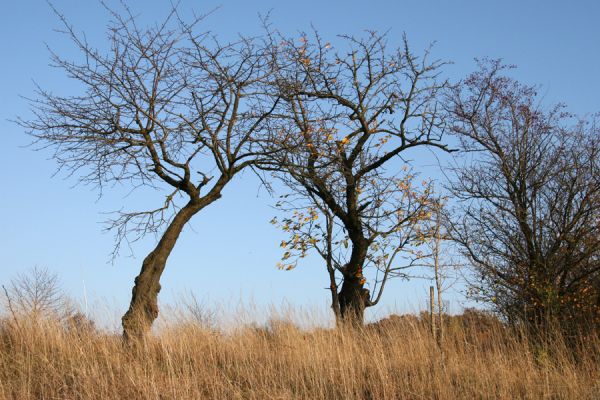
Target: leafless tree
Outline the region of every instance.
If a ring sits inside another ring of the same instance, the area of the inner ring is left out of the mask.
[[[431,207],[433,210],[426,245],[428,253],[423,257],[422,266],[428,267],[433,270],[433,279],[435,286],[437,313],[435,313],[437,317],[437,330],[435,334],[438,344],[441,347],[444,340],[444,323],[443,316],[444,312],[443,301],[444,284],[448,284],[448,269],[454,266],[446,260],[448,254],[443,254],[444,250],[444,245],[448,238],[445,230],[446,214],[444,206],[445,202],[441,199],[436,199]],[[432,316],[435,311],[432,309]]]
[[[433,281],[434,286],[430,286],[430,305],[432,325],[432,330],[440,348],[444,341],[444,308],[443,294],[457,283],[459,278],[457,273],[463,264],[456,262],[455,246],[448,231],[452,228],[447,204],[449,200],[447,196],[431,198],[429,208],[431,216],[424,221],[421,227],[422,236],[424,243],[412,265],[420,273],[417,277]]]
[[[41,267],[35,267],[25,272],[19,274],[5,287],[3,287],[6,300],[11,311],[16,317],[21,316],[28,316],[36,319],[42,317],[58,317],[65,316],[71,313],[71,307],[70,302],[60,286],[58,276]]]
[[[461,139],[464,149],[471,151],[457,172],[451,190],[461,203],[452,234],[474,267],[479,279],[472,287],[479,298],[488,301],[508,319],[526,325],[536,331],[544,331],[551,322],[560,322],[563,327],[579,329],[584,326],[578,322],[598,324],[600,315],[598,300],[600,288],[600,132],[594,121],[576,121],[559,106],[544,110],[534,88],[523,85],[505,75],[507,68],[499,61],[483,61],[479,71],[474,73],[452,91],[450,98],[453,131]]]
[[[277,96],[268,92],[267,80],[272,71],[271,56],[272,46],[259,38],[244,38],[224,44],[209,32],[197,33],[202,16],[186,22],[175,7],[161,23],[145,28],[140,27],[133,13],[124,4],[122,13],[109,9],[112,19],[108,27],[108,50],[104,51],[94,47],[59,14],[64,30],[83,58],[77,62],[52,52],[52,63],[80,85],[82,92],[64,96],[39,88],[37,97],[31,101],[35,118],[19,120],[42,145],[55,149],[54,156],[60,167],[101,189],[108,183],[120,184],[133,190],[142,187],[155,189],[165,197],[156,209],[121,213],[111,224],[117,235],[117,249],[123,240],[135,240],[150,232],[160,235],[157,245],[145,258],[133,289],[131,304],[122,321],[125,338],[142,338],[158,315],[157,297],[160,290],[160,278],[168,258],[182,230],[194,215],[220,198],[224,187],[241,171],[259,162],[266,146],[260,144],[266,121],[278,102]]]
[[[441,204],[437,203],[434,211],[435,215],[435,223],[432,238],[432,247],[431,245],[432,252],[434,275],[436,287],[437,297],[438,335],[437,333],[438,344],[441,345],[444,339],[443,302],[442,298],[443,286],[443,275],[441,259],[440,260],[442,241],[442,231],[441,233],[442,223],[441,219],[442,217]]]
[[[290,191],[280,203],[284,209],[297,212],[279,224],[292,236],[281,244],[289,249],[284,255],[284,261],[296,254],[302,256],[312,247],[325,259],[329,275],[334,311],[339,304],[339,316],[345,320],[362,322],[365,308],[378,302],[387,278],[402,273],[394,258],[401,250],[411,248],[419,239],[419,223],[427,217],[427,208],[431,194],[427,183],[417,188],[410,170],[401,170],[407,163],[401,157],[413,148],[426,146],[446,150],[446,146],[440,141],[443,128],[438,102],[447,82],[437,79],[443,62],[429,61],[428,52],[421,58],[410,52],[406,39],[402,48],[389,51],[385,36],[370,31],[362,38],[343,36],[338,39],[339,50],[316,33],[295,38],[279,37],[277,81],[283,101],[278,109],[278,125],[273,124],[275,145],[283,143],[275,133],[284,135],[287,151],[276,153],[273,168]],[[372,296],[366,286],[365,267],[370,265],[382,273],[377,291]],[[296,263],[283,263],[282,267],[291,269]],[[341,284],[336,283],[336,274],[340,274]]]

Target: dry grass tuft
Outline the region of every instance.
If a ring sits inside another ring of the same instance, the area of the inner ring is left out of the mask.
[[[498,325],[466,324],[457,318],[449,322],[444,354],[439,351],[421,317],[395,317],[359,330],[301,330],[289,322],[274,322],[265,327],[242,326],[228,334],[192,323],[169,324],[138,349],[127,349],[118,336],[99,332],[85,325],[66,324],[52,320],[4,319],[0,325],[0,399],[376,399],[596,399],[600,390],[598,362],[600,347],[598,339],[589,339],[573,354],[560,342],[545,346],[535,346]]]

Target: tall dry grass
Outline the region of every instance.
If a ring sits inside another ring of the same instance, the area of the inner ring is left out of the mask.
[[[600,391],[598,364],[600,345],[597,339],[586,341],[575,354],[560,342],[544,346],[534,345],[496,324],[451,322],[447,329],[443,354],[438,348],[422,318],[393,318],[361,330],[300,330],[289,322],[274,322],[265,327],[241,326],[227,333],[186,322],[168,324],[137,348],[126,348],[118,335],[98,332],[82,324],[69,324],[49,319],[5,318],[0,326],[0,398],[5,399],[575,399],[598,399]]]

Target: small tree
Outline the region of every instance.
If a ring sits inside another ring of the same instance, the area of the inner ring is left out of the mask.
[[[441,209],[442,207],[441,203],[437,203],[434,209],[435,217],[434,230],[432,234],[432,244],[431,246],[433,262],[434,275],[437,297],[438,335],[437,333],[438,345],[442,343],[444,339],[443,305],[442,295],[443,289],[443,282],[444,278],[442,269],[443,269],[441,258],[440,258],[442,242],[442,233],[441,229],[442,223],[442,213]]]
[[[311,37],[302,34],[299,41],[280,37],[280,50],[278,54],[277,81],[282,99],[279,122],[271,129],[287,138],[274,143],[285,146],[286,151],[276,153],[273,169],[291,192],[281,204],[294,213],[282,221],[281,226],[291,237],[281,243],[287,249],[282,267],[288,269],[296,265],[288,260],[297,252],[301,257],[312,247],[325,259],[330,281],[334,310],[339,306],[339,316],[350,321],[362,322],[365,308],[377,303],[388,278],[401,271],[393,260],[398,253],[422,241],[419,224],[428,217],[430,190],[427,183],[420,189],[414,183],[414,174],[400,168],[406,163],[401,158],[409,149],[425,146],[447,150],[440,142],[443,122],[438,111],[439,95],[447,83],[436,80],[443,62],[428,62],[428,53],[420,59],[410,51],[405,39],[403,48],[389,51],[384,37],[372,32],[365,38],[341,37],[340,45],[345,47],[337,51],[316,33]],[[372,296],[366,286],[365,269],[374,265],[382,274],[378,293]],[[337,272],[341,279],[341,285],[335,282]]]
[[[108,28],[108,51],[95,49],[61,16],[65,32],[84,58],[80,61],[70,61],[52,52],[52,63],[81,85],[82,92],[64,97],[39,88],[37,99],[31,101],[36,118],[19,121],[42,145],[55,149],[54,157],[61,167],[81,176],[81,181],[101,188],[108,183],[119,184],[129,189],[152,188],[164,194],[162,204],[156,209],[122,213],[111,224],[117,235],[117,249],[122,240],[135,240],[149,233],[159,234],[159,242],[145,259],[132,291],[131,305],[122,320],[125,338],[140,337],[149,330],[158,313],[157,299],[160,288],[160,276],[182,230],[194,215],[220,198],[224,187],[241,171],[256,164],[263,154],[259,142],[265,139],[260,133],[278,100],[269,94],[265,83],[271,71],[271,45],[258,39],[240,38],[235,42],[222,44],[209,33],[196,34],[196,27],[202,18],[185,23],[174,7],[161,24],[142,29],[128,8],[121,14],[110,10],[113,19]]]
[[[450,282],[451,275],[450,270],[458,267],[458,265],[450,261],[450,250],[447,245],[450,237],[447,232],[448,219],[446,205],[446,199],[438,198],[433,201],[431,206],[432,212],[432,217],[428,223],[426,243],[426,253],[421,257],[422,261],[418,263],[418,266],[428,268],[432,270],[436,297],[434,306],[431,311],[432,315],[436,314],[437,324],[435,335],[440,347],[444,340],[444,317],[443,292],[454,282]],[[437,308],[437,312],[434,312],[434,308]]]
[[[534,88],[523,85],[502,74],[507,69],[498,61],[481,62],[481,69],[467,78],[463,84],[453,90],[450,98],[453,132],[461,139],[464,149],[478,153],[459,168],[451,188],[453,193],[462,203],[451,233],[474,267],[480,281],[473,288],[478,298],[489,302],[509,320],[525,324],[534,331],[544,331],[551,322],[558,321],[566,329],[580,329],[591,322],[593,326],[600,321],[598,298],[600,291],[600,138],[597,124],[580,121],[573,125],[568,123],[569,116],[560,105],[546,111],[541,108]]]
[[[61,288],[59,282],[58,276],[41,267],[34,267],[26,272],[19,274],[11,280],[7,287],[3,287],[6,300],[11,311],[15,316],[20,315],[32,317],[35,319],[42,317],[62,317],[70,315],[73,313],[72,307],[69,300]]]

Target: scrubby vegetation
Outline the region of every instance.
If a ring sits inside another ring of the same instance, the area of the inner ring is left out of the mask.
[[[97,331],[90,323],[74,324],[51,318],[6,315],[0,326],[0,399],[307,399],[460,399],[593,399],[600,388],[599,374],[600,342],[597,337],[582,338],[570,350],[563,341],[554,338],[542,344],[534,344],[506,327],[494,318],[475,310],[447,319],[446,339],[440,349],[430,333],[426,319],[414,315],[390,317],[360,329],[324,329],[302,330],[290,322],[278,320],[261,327],[241,325],[227,332],[190,322],[172,322],[163,326],[137,346],[125,346],[121,334]]]

